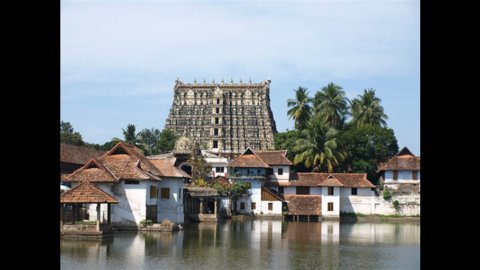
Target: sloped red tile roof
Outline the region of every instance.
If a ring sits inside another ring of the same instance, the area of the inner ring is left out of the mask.
[[[118,182],[118,178],[109,170],[98,161],[93,159],[86,164],[82,167],[75,171],[71,174],[65,176],[61,179],[65,182],[78,182],[82,181],[99,182]]]
[[[86,164],[90,159],[97,158],[101,156],[107,152],[104,151],[96,150],[88,147],[72,145],[63,143],[60,143],[60,162],[67,163],[82,165]]]
[[[161,174],[161,176],[168,177],[177,177],[192,178],[187,173],[180,169],[175,166],[176,159],[174,156],[173,158],[157,159],[149,159],[149,160],[157,169]]]
[[[401,156],[395,156],[391,158],[391,159],[384,163],[381,163],[378,167],[378,171],[395,170],[420,170],[420,157],[418,156],[403,155]]]
[[[288,215],[321,215],[321,205],[322,199],[320,195],[284,195],[285,200],[287,201],[288,211]]]
[[[237,167],[256,168],[270,168],[268,164],[267,164],[260,158],[251,149],[247,149],[243,154],[237,157],[232,161],[229,164],[230,167]]]
[[[86,181],[83,181],[73,188],[67,191],[60,195],[60,202],[63,203],[118,203],[118,200],[113,196],[109,194],[92,184]]]
[[[273,151],[255,151],[258,157],[259,157],[266,163],[271,166],[276,165],[288,165],[286,166],[292,165],[292,162],[286,158],[287,151],[285,150],[277,150]]]

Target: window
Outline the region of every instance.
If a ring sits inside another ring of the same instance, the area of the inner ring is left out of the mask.
[[[255,210],[256,208],[256,204],[257,203],[253,202],[251,204],[251,210]]]
[[[150,186],[150,196],[151,200],[153,198],[157,198],[157,188],[154,186]]]
[[[219,118],[217,117],[215,117],[215,124],[219,124]]]
[[[268,169],[267,170],[268,175],[273,175],[273,169],[270,168]]]
[[[283,168],[278,168],[278,175],[283,175]]]
[[[125,184],[130,185],[138,185],[139,183],[139,181],[137,180],[125,180]]]
[[[178,193],[178,199],[180,200],[182,197],[182,188],[179,188]]]
[[[220,104],[220,99],[218,98],[217,97],[216,104]]]
[[[309,195],[310,193],[310,187],[297,186],[296,189],[296,194],[299,195]]]
[[[245,209],[245,202],[241,202],[240,205],[240,209],[243,210]]]
[[[218,134],[218,128],[214,128],[214,135],[217,136]]]
[[[213,148],[218,148],[218,141],[217,140],[213,140]]]
[[[328,211],[333,211],[333,202],[329,202],[328,205]]]
[[[328,195],[334,195],[334,187],[328,187]]]
[[[357,188],[352,188],[351,191],[351,195],[357,195]]]
[[[398,180],[398,172],[399,171],[395,170],[393,172],[393,180]]]
[[[219,108],[217,106],[216,110],[216,114],[219,114]]]
[[[278,192],[279,194],[283,194],[284,192],[284,187],[283,186],[279,186],[278,188]]]
[[[170,197],[170,188],[161,188],[161,198],[164,199],[169,199]]]
[[[418,180],[417,171],[412,171],[412,179],[414,180]]]
[[[273,210],[273,203],[268,203],[268,210],[271,210],[269,211]]]
[[[217,173],[223,173],[224,171],[224,167],[216,167],[215,169]]]

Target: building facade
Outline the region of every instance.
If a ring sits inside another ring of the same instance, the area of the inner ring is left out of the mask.
[[[270,106],[270,80],[257,83],[248,82],[230,83],[220,82],[204,83],[183,83],[177,79],[174,88],[174,99],[164,128],[172,129],[176,135],[190,138],[193,144],[198,144],[201,149],[222,153],[240,153],[249,148],[256,150],[270,150],[274,148],[274,135],[277,131],[275,121]]]

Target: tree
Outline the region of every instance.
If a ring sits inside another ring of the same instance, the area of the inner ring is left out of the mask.
[[[314,109],[315,113],[319,115],[329,126],[337,129],[341,128],[348,114],[348,100],[345,96],[345,93],[340,86],[334,84],[334,83],[330,83],[325,87],[316,93],[313,101]]]
[[[367,173],[368,179],[377,184],[379,176],[376,172],[378,164],[387,160],[398,152],[398,147],[397,140],[392,129],[378,126],[367,125],[358,128],[354,127],[351,127],[340,133],[337,139],[338,147],[351,154],[342,162],[340,167],[342,171],[347,172]]]
[[[297,153],[294,149],[296,145],[297,139],[304,138],[300,130],[291,130],[289,131],[276,133],[274,139],[274,146],[276,150],[287,150],[287,158],[291,161],[293,161],[295,156]],[[302,163],[298,163],[292,167],[292,172],[301,172],[308,171]]]
[[[211,177],[212,169],[212,168],[205,160],[201,154],[199,150],[198,146],[194,146],[193,153],[192,151],[192,155],[187,161],[187,163],[191,165],[192,171],[192,181],[195,185],[199,186],[203,186],[206,184],[206,180]]]
[[[110,141],[106,142],[102,145],[100,146],[99,150],[106,151],[108,151],[112,149],[120,140],[121,139],[116,138],[112,138]]]
[[[128,124],[126,130],[122,128],[123,133],[124,137],[124,141],[131,144],[136,146],[140,144],[139,137],[137,133],[136,135],[136,126],[132,124]]]
[[[161,132],[158,144],[158,151],[161,152],[168,152],[173,150],[175,146],[176,141],[178,138],[173,131],[174,130],[169,129],[165,129]]]
[[[356,127],[360,127],[365,125],[382,126],[387,126],[386,121],[388,117],[384,112],[384,108],[380,105],[381,99],[375,96],[375,90],[371,88],[369,89],[365,89],[363,95],[360,95],[351,102],[352,118],[351,123]]]
[[[300,87],[299,85],[299,89],[295,90],[296,99],[288,99],[287,102],[288,107],[290,108],[287,113],[289,119],[294,119],[295,123],[295,128],[301,130],[305,127],[306,124],[309,120],[311,118],[312,108],[310,104],[312,100],[308,97],[308,93],[307,88]]]
[[[60,142],[63,143],[82,146],[85,144],[80,133],[74,131],[73,126],[69,123],[71,122],[65,122],[61,121],[60,124]]]
[[[236,213],[238,211],[236,210],[237,202],[238,198],[242,196],[242,194],[248,194],[249,189],[251,189],[251,183],[247,182],[239,181],[237,181],[233,183],[233,184],[230,191],[230,196],[232,200],[232,206],[233,213]]]
[[[315,171],[324,171],[333,172],[335,166],[336,166],[345,158],[346,154],[338,150],[336,140],[337,131],[333,128],[329,127],[320,117],[316,117],[309,121],[307,126],[302,132],[303,137],[297,140],[294,150],[297,154],[295,155],[294,164],[298,164],[302,162],[306,168],[311,168]]]
[[[158,129],[150,128],[152,129],[144,129],[138,133],[139,140],[140,144],[142,144],[145,150],[145,154],[148,155],[154,155],[159,153],[159,145],[161,133]]]

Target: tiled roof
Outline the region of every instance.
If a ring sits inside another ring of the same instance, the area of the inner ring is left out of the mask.
[[[67,191],[60,195],[60,202],[63,203],[118,203],[118,200],[116,198],[90,183],[86,181],[83,181],[73,188]]]
[[[176,159],[174,156],[173,158],[157,159],[153,159],[149,158],[149,161],[157,168],[160,173],[161,176],[168,177],[179,177],[192,178],[187,173],[180,169],[176,167],[175,166]]]
[[[337,173],[333,175],[346,187],[368,188],[372,188],[376,187],[367,179],[367,174],[365,173]]]
[[[367,188],[376,187],[367,179],[367,175],[364,173],[298,173],[292,175],[292,180],[286,183],[279,181],[278,184],[280,186],[325,186],[354,187]]]
[[[322,199],[320,195],[284,195],[285,200],[287,201],[288,211],[288,215],[321,215],[321,203]]]
[[[64,163],[70,163],[75,164],[82,165],[86,164],[89,160],[102,156],[105,152],[82,146],[70,145],[71,144],[60,143],[60,161]]]
[[[193,197],[208,197],[217,196],[219,195],[217,190],[212,188],[202,187],[185,187],[192,198]]]
[[[65,182],[79,182],[83,181],[98,182],[118,182],[118,178],[109,170],[99,162],[93,159],[89,161],[89,162],[79,169],[68,175],[66,175],[61,179]]]
[[[292,165],[292,162],[286,158],[287,151],[285,150],[278,150],[274,151],[255,151],[258,157],[259,157],[266,163],[271,166],[274,165]]]
[[[385,163],[381,163],[378,167],[378,171],[393,170],[420,170],[420,157],[418,156],[413,155],[408,148],[404,147],[397,155],[393,157]]]
[[[238,167],[257,168],[270,168],[268,164],[267,164],[260,158],[250,149],[247,149],[243,154],[237,157],[232,161],[229,164],[230,167]]]

